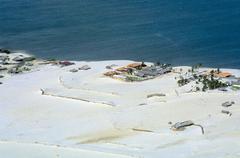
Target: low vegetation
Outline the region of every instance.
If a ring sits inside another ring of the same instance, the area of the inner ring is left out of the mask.
[[[201,64],[197,64],[197,65],[192,67],[188,72],[189,74],[190,72],[190,76],[184,78],[183,76],[180,76],[180,78],[177,82],[179,86],[180,87],[181,87],[195,81],[196,85],[196,91],[201,91],[212,90],[220,88],[224,88],[228,86],[228,85],[219,79],[214,77],[214,73],[219,73],[220,71],[220,69],[215,70],[217,71],[212,70],[210,73],[211,74],[203,74],[199,73],[198,69],[203,65]]]

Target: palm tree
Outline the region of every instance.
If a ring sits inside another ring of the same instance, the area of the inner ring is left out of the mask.
[[[132,75],[133,71],[133,69],[129,68],[128,70],[127,68],[127,73],[131,75]]]
[[[180,73],[182,73],[183,69],[181,67],[180,69]]]
[[[147,66],[142,60],[141,67],[146,67]]]
[[[198,87],[196,87],[196,91],[200,91],[200,88]]]
[[[214,70],[211,70],[210,72],[211,80],[213,80],[214,74]]]
[[[195,68],[196,67],[192,66],[191,71],[193,73]]]

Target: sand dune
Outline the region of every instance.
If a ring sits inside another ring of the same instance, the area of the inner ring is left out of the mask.
[[[38,67],[38,71],[18,75],[14,75],[4,80],[0,88],[0,139],[5,141],[0,141],[0,157],[9,158],[24,157],[28,158],[45,157],[58,157],[62,158],[81,157],[113,157],[164,157],[179,158],[224,157],[240,157],[240,128],[239,124],[240,114],[240,102],[239,91],[232,91],[224,92],[218,91],[196,92],[189,92],[187,87],[178,87],[175,78],[178,74],[176,73],[170,73],[154,79],[142,82],[132,83],[127,83],[109,78],[103,77],[102,73],[107,71],[105,65],[116,64],[120,66],[133,62],[131,61],[104,61],[102,62],[78,62],[74,65],[61,68],[55,65],[42,65]],[[204,127],[205,133],[203,136],[199,127],[189,127],[182,131],[172,131],[170,122],[174,123],[188,120],[193,120],[196,124],[200,124]],[[227,101],[233,101],[236,103],[227,109],[232,113],[232,117],[220,112],[225,108],[220,105]],[[80,71],[75,73],[69,72],[70,69],[79,67],[86,64],[90,65],[91,69],[86,71]],[[166,96],[148,98],[147,96],[156,93],[164,93]],[[240,70],[227,70],[239,76]],[[182,67],[180,68],[186,69],[189,67]],[[40,89],[44,90],[43,95]]]

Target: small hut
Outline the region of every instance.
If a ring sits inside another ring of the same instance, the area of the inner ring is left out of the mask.
[[[76,64],[75,63],[68,61],[61,61],[58,63],[62,66],[68,66]]]
[[[232,87],[236,89],[240,89],[240,80],[232,82]]]

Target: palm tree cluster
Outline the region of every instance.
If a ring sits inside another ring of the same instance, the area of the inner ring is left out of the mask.
[[[207,89],[212,90],[225,87],[229,86],[227,84],[222,82],[217,79],[213,78],[212,74],[210,78],[210,79],[205,76],[201,79],[199,80],[202,82],[203,86],[202,91],[206,91]]]
[[[196,69],[198,69],[204,65],[202,63],[198,63],[200,64],[193,65],[190,71],[193,73]]]
[[[180,87],[185,85],[191,82],[192,81],[196,81],[196,84],[202,83],[202,89],[200,87],[196,87],[197,92],[198,91],[203,90],[201,91],[212,90],[220,88],[224,88],[228,86],[228,85],[217,78],[214,78],[214,73],[219,72],[220,72],[219,68],[216,72],[213,70],[211,71],[209,75],[202,75],[195,73],[195,69],[197,69],[203,65],[199,64],[197,65],[192,67],[192,77],[188,79],[185,78],[181,76],[179,80],[177,82],[179,86]]]
[[[180,80],[177,81],[179,87],[183,86],[189,83],[190,81],[189,80],[182,77],[181,76]]]

